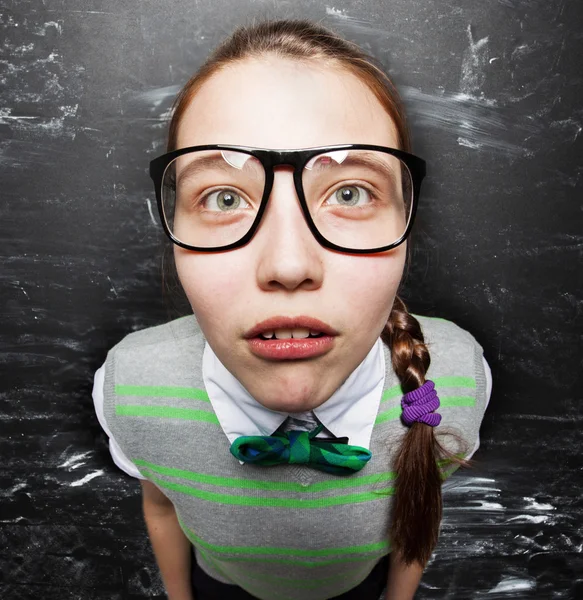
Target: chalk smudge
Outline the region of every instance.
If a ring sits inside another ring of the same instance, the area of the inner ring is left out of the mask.
[[[0,496],[4,497],[8,497],[11,496],[18,491],[27,487],[27,483],[22,482],[13,486],[12,488],[4,490],[0,489]]]
[[[461,144],[468,147],[493,150],[510,156],[531,157],[534,152],[524,147],[521,141],[539,132],[540,126],[527,119],[512,119],[497,107],[463,94],[449,94],[443,91],[435,95],[412,87],[402,86],[402,95],[406,99],[411,120],[419,125],[452,132],[457,138],[461,138]]]
[[[146,201],[149,213],[152,223],[156,226],[157,226],[157,222],[154,216],[151,203],[149,199],[146,199]]]
[[[474,41],[471,24],[467,26],[467,32],[469,43],[469,47],[464,53],[462,61],[460,88],[461,97],[465,99],[473,99],[483,101],[489,104],[495,104],[494,100],[486,100],[484,93],[481,89],[485,79],[485,75],[483,70],[488,59],[487,54],[488,50],[487,46],[489,38],[485,37],[477,41]]]
[[[495,587],[485,592],[488,594],[508,593],[512,592],[527,591],[536,589],[536,580],[533,578],[526,579],[508,576],[502,579]]]
[[[326,14],[330,16],[341,18],[348,18],[344,10],[340,9],[336,9],[335,7],[330,7],[326,6]]]
[[[81,486],[95,478],[104,474],[104,470],[99,470],[95,472],[87,475],[81,479],[71,483],[69,487],[76,487]]]
[[[138,103],[145,104],[151,107],[152,110],[157,109],[160,105],[176,95],[180,89],[180,85],[173,85],[169,86],[166,86],[155,88],[141,92],[135,93],[130,97]]]
[[[111,287],[110,286],[110,291],[112,291],[117,298],[118,296],[118,294],[114,286],[112,281],[109,276],[106,276],[109,282]]]
[[[76,454],[74,455],[58,466],[60,468],[67,468],[68,470],[72,470],[77,468],[85,464],[84,460],[87,456],[91,454],[91,451],[87,451],[82,453]]]

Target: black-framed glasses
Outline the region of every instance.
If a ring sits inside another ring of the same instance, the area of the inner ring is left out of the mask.
[[[385,251],[400,245],[409,235],[413,223],[426,164],[423,159],[399,149],[367,144],[347,144],[292,150],[272,150],[232,145],[214,144],[188,147],[174,150],[152,160],[150,164],[150,174],[155,186],[159,213],[165,232],[174,243],[184,248],[204,252],[214,252],[238,248],[249,242],[258,229],[272,190],[275,166],[288,165],[293,167],[293,178],[298,199],[309,229],[322,246],[339,251],[364,254]]]

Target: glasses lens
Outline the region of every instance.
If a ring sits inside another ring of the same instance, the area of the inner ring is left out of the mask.
[[[265,174],[262,164],[254,157],[244,152],[227,150],[211,150],[186,153],[173,160],[164,173],[162,185],[162,203],[164,215],[168,228],[179,241],[189,245],[206,248],[221,247],[237,242],[249,232],[257,216],[265,185]]]
[[[365,250],[387,246],[399,240],[406,231],[411,215],[413,190],[412,179],[409,169],[401,160],[390,154],[379,151],[352,149],[325,152],[312,158],[306,165],[302,173],[302,182],[307,204],[315,225],[323,237],[332,243],[345,248]]]

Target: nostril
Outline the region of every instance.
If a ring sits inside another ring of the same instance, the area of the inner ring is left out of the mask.
[[[320,286],[313,279],[307,278],[300,281],[293,277],[286,277],[282,276],[277,279],[271,280],[268,285],[271,288],[275,290],[280,290],[291,291],[299,289],[309,290],[318,288]]]

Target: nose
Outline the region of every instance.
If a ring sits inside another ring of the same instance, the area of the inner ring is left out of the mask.
[[[268,204],[255,238],[259,254],[257,266],[257,281],[260,288],[269,291],[281,290],[292,291],[300,289],[307,290],[315,290],[322,285],[324,271],[323,264],[323,249],[313,236],[306,222],[298,199],[293,180],[293,168],[284,166],[274,169],[274,180]]]

